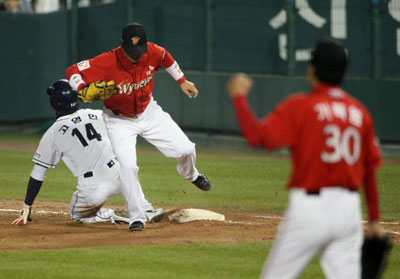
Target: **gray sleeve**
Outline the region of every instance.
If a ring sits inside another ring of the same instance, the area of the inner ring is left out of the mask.
[[[54,136],[54,130],[52,128],[55,126],[51,126],[46,132],[41,139],[38,147],[35,153],[33,160],[33,162],[48,168],[55,168],[58,163],[60,159],[62,154],[58,150],[55,143]]]

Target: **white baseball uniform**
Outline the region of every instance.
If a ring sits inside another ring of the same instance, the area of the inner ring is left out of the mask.
[[[143,212],[149,210],[149,205],[143,204],[144,195],[140,184],[138,175],[139,169],[137,165],[136,148],[137,135],[141,136],[153,145],[167,157],[176,158],[178,161],[177,171],[185,178],[191,181],[195,180],[199,173],[195,166],[196,161],[195,144],[191,142],[179,127],[172,119],[168,113],[164,112],[160,106],[151,97],[151,101],[143,113],[134,118],[120,115],[116,115],[111,111],[105,108],[105,119],[115,154],[121,163],[121,177],[123,188],[124,197],[128,199],[127,203],[130,214],[130,219],[145,222],[146,218]],[[129,200],[135,202],[128,202]]]
[[[190,181],[195,181],[200,174],[195,166],[196,160],[195,146],[166,112],[154,101],[152,96],[153,92],[155,72],[164,67],[169,74],[181,84],[186,81],[185,76],[169,52],[164,48],[148,41],[147,46],[149,50],[135,63],[128,59],[121,46],[91,59],[82,61],[68,68],[66,74],[72,88],[79,91],[87,84],[101,80],[114,80],[119,87],[119,94],[115,94],[104,101],[105,107],[105,119],[114,151],[121,165],[121,182],[124,196],[130,216],[130,223],[137,221],[146,222],[145,211],[151,206],[143,202],[144,198],[143,192],[139,181],[136,154],[136,141],[138,134],[158,148],[165,156],[178,159],[178,173]]]
[[[102,110],[81,109],[72,114],[59,117],[55,123],[49,128],[43,136],[32,161],[47,168],[54,168],[62,158],[64,162],[78,180],[78,186],[71,200],[71,219],[88,223],[110,221],[112,222],[112,209],[106,209],[101,207],[110,197],[121,194],[121,186],[119,176],[120,168],[119,163],[115,158],[104,121]],[[148,208],[152,209],[151,204],[145,201]]]
[[[364,183],[371,221],[379,219],[377,186],[375,179],[375,169],[381,165],[381,158],[375,135],[373,121],[368,111],[361,103],[337,86],[321,84],[313,89],[310,94],[295,94],[277,106],[275,110],[259,122],[252,112],[245,96],[235,96],[234,102],[242,132],[250,143],[255,146],[262,145],[269,149],[290,146],[293,163],[293,170],[288,186],[290,193],[289,204],[274,246],[271,251],[261,277],[265,278],[282,279],[297,278],[314,255],[321,254],[321,265],[328,279],[356,279],[361,277],[361,263],[360,258],[362,238],[362,222],[359,190]]]

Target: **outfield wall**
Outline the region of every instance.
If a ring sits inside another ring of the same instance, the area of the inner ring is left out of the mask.
[[[199,97],[195,100],[186,98],[177,85],[167,73],[159,73],[156,79],[156,84],[154,92],[155,99],[164,107],[179,124],[186,128],[194,129],[228,131],[237,131],[236,119],[229,96],[226,90],[226,83],[231,75],[223,73],[188,72],[187,77],[198,85],[200,92]],[[400,80],[386,80],[360,79],[350,78],[344,84],[344,88],[350,92],[367,106],[375,119],[378,136],[385,141],[400,141],[400,97],[399,92]],[[307,79],[303,77],[290,77],[259,75],[253,75],[254,81],[254,87],[249,99],[258,117],[261,117],[273,109],[275,105],[293,92],[306,91],[310,89]]]
[[[293,1],[233,0],[206,0],[124,1],[120,0],[112,4],[94,6],[73,11],[62,11],[50,14],[32,15],[0,13],[0,82],[1,86],[0,123],[13,123],[53,117],[53,113],[44,90],[55,80],[64,76],[64,72],[68,65],[118,46],[121,28],[128,22],[133,20],[143,23],[147,28],[150,40],[165,46],[175,57],[190,79],[196,82],[201,92],[197,100],[185,99],[178,86],[163,71],[157,75],[154,96],[181,126],[189,129],[211,131],[237,131],[236,121],[225,88],[228,75],[222,72],[246,71],[252,73],[256,80],[254,93],[249,97],[259,117],[272,109],[275,104],[294,91],[307,90],[308,84],[304,76],[307,63],[306,57],[315,40],[322,36],[333,36],[342,40],[348,47],[351,57],[348,80],[344,87],[365,102],[375,116],[379,138],[389,141],[400,141],[400,1],[354,0],[346,2],[346,6],[339,6],[345,1],[323,0]],[[294,22],[279,16],[283,12],[293,15]],[[296,7],[297,3],[308,3],[309,5]]]
[[[187,78],[195,83],[200,91],[198,98],[190,99],[181,91],[179,85],[164,70],[156,74],[154,93],[154,98],[173,118],[181,126],[186,129],[222,133],[227,132],[238,131],[235,116],[230,99],[226,90],[226,84],[231,74],[226,73],[186,71]],[[375,118],[377,134],[383,141],[400,142],[400,97],[398,93],[400,85],[400,80],[388,80],[356,79],[352,78],[345,81],[344,88],[366,104]],[[273,109],[275,105],[293,92],[306,91],[310,89],[307,79],[303,77],[290,77],[262,75],[252,75],[255,81],[253,91],[249,99],[257,115],[261,117]],[[16,91],[11,94],[2,94],[2,110],[0,110],[0,122],[19,122],[28,120],[52,118],[54,113],[48,103],[48,98],[44,91],[39,89],[24,92]],[[81,105],[93,108],[102,108],[102,101],[88,106],[82,103]]]

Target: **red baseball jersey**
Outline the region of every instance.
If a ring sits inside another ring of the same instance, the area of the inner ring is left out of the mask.
[[[66,75],[72,86],[79,90],[87,84],[101,80],[114,80],[118,86],[120,94],[116,94],[104,101],[106,107],[116,113],[128,116],[133,116],[142,113],[150,102],[154,85],[154,75],[162,66],[166,68],[169,73],[181,83],[185,82],[185,78],[171,54],[164,48],[153,43],[149,42],[147,51],[135,65],[125,56],[122,46],[88,60],[85,60],[73,65],[66,70]],[[173,74],[167,69],[172,68]]]
[[[291,150],[293,166],[292,174],[287,187],[297,187],[312,191],[317,191],[323,187],[336,186],[357,190],[364,184],[369,184],[366,180],[367,174],[374,173],[375,169],[382,163],[380,152],[375,134],[373,119],[365,106],[338,87],[319,86],[309,94],[295,94],[277,106],[273,112],[265,117],[262,121],[258,122],[252,113],[245,97],[239,96],[233,100],[238,114],[239,123],[243,133],[251,145],[263,145],[268,149],[273,149],[288,146]],[[374,219],[377,215],[377,196],[376,183],[372,183],[373,185],[367,194],[371,197]]]

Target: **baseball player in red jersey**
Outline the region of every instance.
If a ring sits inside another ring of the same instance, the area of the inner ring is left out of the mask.
[[[136,140],[138,134],[154,145],[166,156],[176,158],[178,162],[177,171],[185,178],[191,181],[200,189],[206,191],[210,190],[211,185],[208,179],[195,168],[196,156],[195,146],[172,119],[157,103],[153,98],[154,75],[162,66],[175,80],[180,83],[182,91],[190,98],[197,97],[198,91],[194,84],[187,80],[174,59],[166,49],[148,41],[144,27],[137,23],[126,25],[122,32],[121,46],[94,58],[77,63],[66,70],[66,74],[72,87],[79,91],[81,100],[88,101],[99,99],[91,96],[93,89],[97,86],[99,81],[105,81],[102,85],[115,84],[119,92],[104,100],[105,118],[113,147],[115,153],[121,165],[121,179],[123,192],[130,216],[130,231],[143,230],[146,220],[145,211],[152,206],[145,198],[139,182],[136,155]]]
[[[227,85],[232,97],[241,130],[251,146],[263,146],[268,150],[286,146],[290,147],[294,170],[288,183],[289,195],[289,203],[275,243],[265,265],[261,278],[297,278],[314,255],[321,252],[321,265],[327,278],[360,278],[360,256],[362,240],[362,216],[359,192],[360,187],[364,184],[369,213],[370,222],[367,231],[369,235],[383,236],[383,230],[379,224],[378,195],[376,177],[376,170],[382,163],[377,141],[375,136],[373,119],[368,111],[361,103],[340,88],[347,65],[347,55],[343,47],[331,40],[321,40],[316,45],[308,71],[308,76],[313,88],[310,94],[294,94],[276,107],[274,111],[260,121],[256,119],[250,108],[246,97],[252,86],[252,80],[244,74],[235,75]]]

